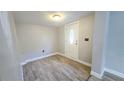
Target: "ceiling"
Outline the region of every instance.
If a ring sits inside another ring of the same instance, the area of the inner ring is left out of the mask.
[[[30,12],[26,11],[15,11],[14,13],[13,11],[14,18],[16,23],[23,24],[29,24],[42,25],[56,27],[58,27],[70,22],[77,20],[84,16],[90,15],[94,12],[86,11],[63,11],[59,12],[55,11],[41,11],[43,12],[37,11],[28,11]],[[58,13],[62,15],[63,17],[64,18],[60,21],[56,22],[51,19],[50,20],[50,15],[55,13]]]

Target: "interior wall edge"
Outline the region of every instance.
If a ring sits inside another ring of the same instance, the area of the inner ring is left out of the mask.
[[[98,73],[93,71],[92,69],[90,74],[100,79],[102,79],[103,75],[103,72],[102,74],[98,74]]]

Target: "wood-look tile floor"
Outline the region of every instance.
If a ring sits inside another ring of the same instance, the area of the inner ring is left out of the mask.
[[[48,57],[46,58],[31,62],[23,66],[23,70],[24,80],[27,81],[82,81],[87,80],[90,74],[90,68],[80,63],[76,62],[72,60],[59,55],[55,55],[55,56]]]

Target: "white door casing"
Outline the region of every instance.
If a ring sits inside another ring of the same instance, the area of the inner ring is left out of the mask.
[[[75,21],[77,22],[73,22],[69,24],[65,25],[65,55],[72,58],[77,59],[78,59],[78,44],[79,38],[78,40],[79,36],[79,21]]]

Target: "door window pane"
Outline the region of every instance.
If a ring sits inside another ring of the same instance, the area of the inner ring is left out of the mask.
[[[74,42],[74,32],[71,28],[70,33],[70,44],[73,44]]]

